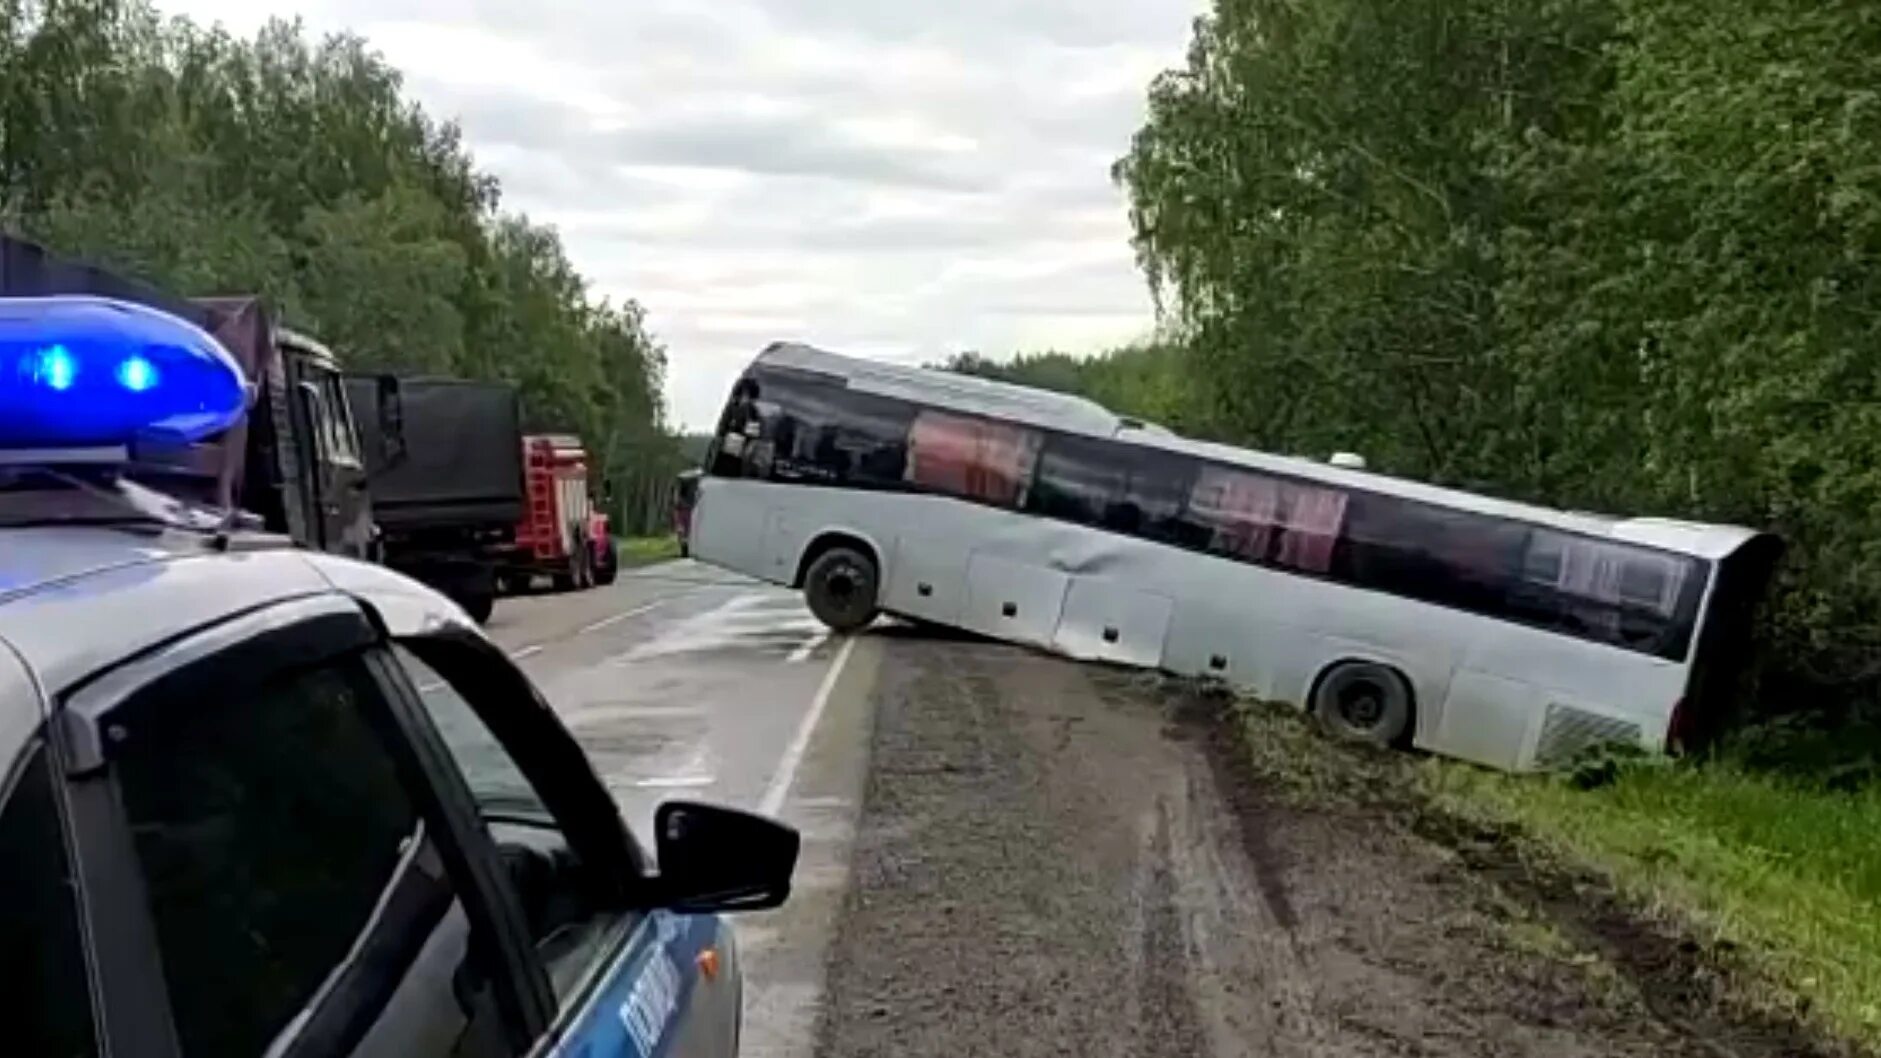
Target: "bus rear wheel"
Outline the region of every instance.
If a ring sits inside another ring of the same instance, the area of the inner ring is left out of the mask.
[[[812,562],[804,575],[803,588],[809,608],[820,621],[836,632],[843,633],[853,632],[867,626],[876,616],[879,573],[874,559],[851,547],[837,546],[825,551]]]
[[[1401,744],[1409,733],[1412,719],[1412,696],[1408,683],[1398,671],[1383,664],[1353,661],[1341,663],[1331,668],[1320,680],[1313,696],[1312,710],[1322,724],[1337,737],[1386,747]]]

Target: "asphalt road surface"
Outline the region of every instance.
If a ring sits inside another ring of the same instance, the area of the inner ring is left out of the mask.
[[[757,1056],[1020,1055],[1770,1055],[1804,1053],[1806,1041],[1782,1029],[1715,1019],[1685,991],[1690,973],[1675,959],[1650,966],[1577,943],[1587,924],[1549,919],[1577,896],[1553,897],[1395,812],[1361,804],[1304,805],[1275,795],[1205,702],[1153,676],[1067,662],[1009,646],[882,625],[856,638],[829,638],[793,594],[684,561],[628,572],[610,589],[503,600],[489,629],[549,695],[643,836],[658,802],[676,796],[726,802],[782,816],[806,836],[792,900],[783,910],[735,919],[746,973],[745,1054]],[[1622,929],[1606,939],[1622,946],[1640,939]]]

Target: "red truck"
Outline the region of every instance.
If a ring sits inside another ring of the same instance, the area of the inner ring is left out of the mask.
[[[500,590],[522,589],[537,575],[547,575],[557,590],[566,591],[613,583],[618,570],[618,553],[604,513],[594,508],[590,487],[588,457],[580,438],[569,435],[530,435],[523,438],[525,510],[515,532],[515,543],[499,571]]]

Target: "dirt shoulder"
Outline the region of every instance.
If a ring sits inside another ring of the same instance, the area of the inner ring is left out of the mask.
[[[1071,664],[1001,645],[908,639],[890,644],[879,686],[871,763],[848,891],[833,946],[817,1052],[832,1055],[1827,1055],[1795,1026],[1734,1016],[1709,984],[1702,956],[1634,922],[1590,882],[1527,860],[1516,838],[1417,807],[1402,761],[1329,747],[1286,716],[1223,714],[1223,705],[1156,678]]]

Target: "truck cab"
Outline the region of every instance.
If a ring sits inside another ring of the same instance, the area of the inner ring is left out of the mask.
[[[222,439],[225,477],[239,482],[218,499],[226,506],[240,506],[261,515],[266,526],[309,548],[364,559],[379,558],[365,456],[356,415],[334,352],[313,337],[276,325],[263,304],[254,297],[201,298],[189,303],[202,313],[206,327],[234,357],[254,386],[253,410],[247,422]],[[396,384],[389,382],[375,392],[381,418],[398,423]],[[401,439],[395,427],[376,438],[395,457]]]
[[[336,357],[328,348],[308,336],[282,328],[276,335],[283,369],[281,381],[292,395],[290,413],[296,418],[294,436],[308,438],[308,451],[299,472],[300,503],[307,513],[308,545],[320,550],[363,558],[375,557],[375,538],[372,506],[369,499],[367,466],[357,421]]]

